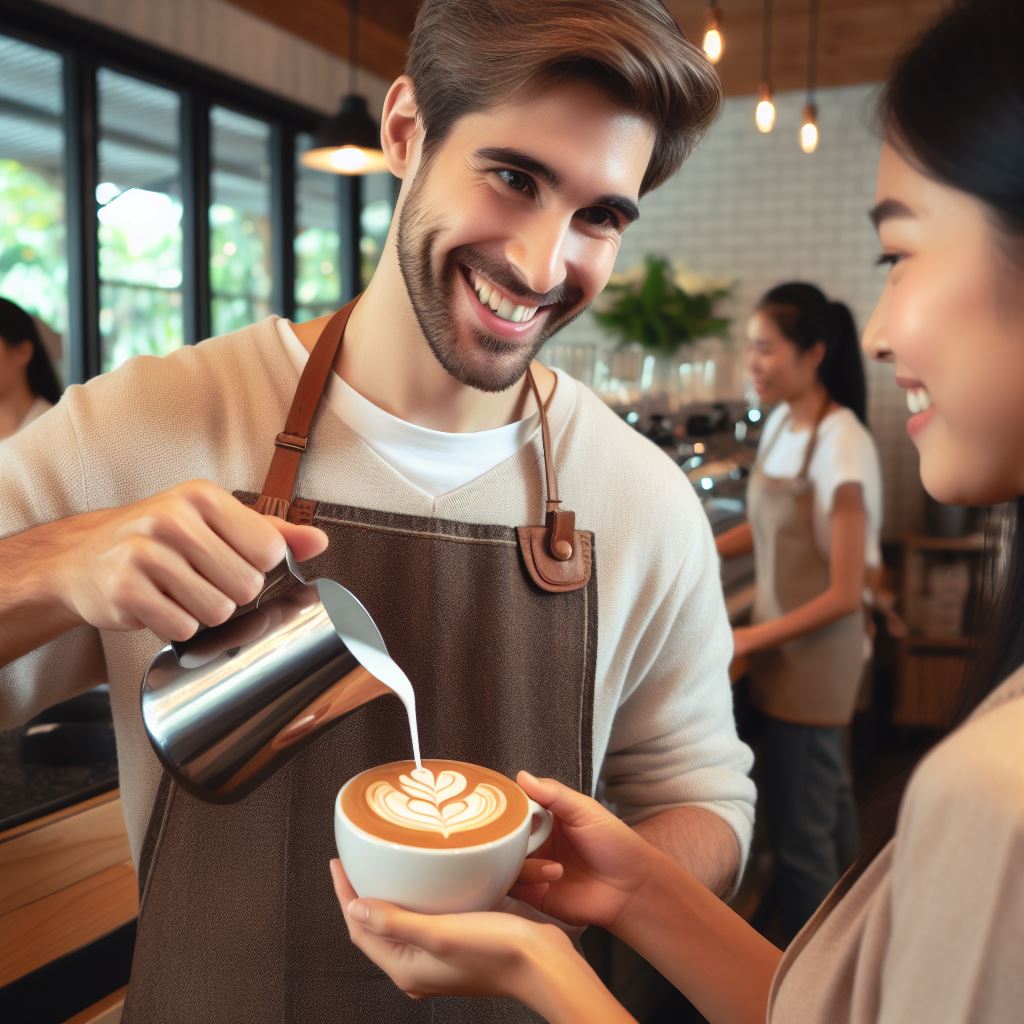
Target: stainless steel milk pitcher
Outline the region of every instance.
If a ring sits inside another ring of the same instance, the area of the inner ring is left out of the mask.
[[[290,553],[253,604],[222,625],[202,630],[188,641],[165,645],[152,659],[143,680],[141,699],[143,723],[159,759],[179,784],[202,800],[224,804],[244,797],[326,728],[374,698],[393,692],[385,683],[400,671],[389,656],[381,634],[360,601],[337,582],[321,579],[307,584]],[[280,581],[282,573],[293,575],[295,585],[271,598],[263,599]]]

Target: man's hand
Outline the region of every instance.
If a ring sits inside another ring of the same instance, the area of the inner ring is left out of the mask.
[[[300,562],[326,549],[327,537],[319,530],[255,512],[213,483],[196,479],[127,506],[82,514],[45,527],[50,545],[41,547],[42,566],[54,591],[73,618],[101,629],[126,630],[148,628],[165,640],[182,641],[192,636],[201,625],[218,625],[228,620],[238,606],[253,600],[264,586],[264,574],[283,560],[286,542]]]

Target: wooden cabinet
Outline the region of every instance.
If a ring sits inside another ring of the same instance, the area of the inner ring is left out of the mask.
[[[0,987],[14,983],[64,956],[75,952],[134,920],[138,911],[137,882],[132,862],[119,794],[116,790],[0,833]],[[118,1008],[124,993],[116,993],[78,1020],[108,1024],[120,1019]]]
[[[956,710],[971,649],[971,638],[968,632],[971,606],[976,594],[981,555],[984,549],[982,534],[956,538],[913,536],[905,538],[900,594],[903,613],[911,632],[900,640],[899,673],[893,710],[893,723],[902,726],[946,728]]]

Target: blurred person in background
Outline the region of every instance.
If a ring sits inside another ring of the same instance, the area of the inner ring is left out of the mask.
[[[810,284],[792,281],[766,292],[750,321],[748,367],[762,405],[775,406],[766,421],[747,493],[748,521],[717,538],[723,559],[754,552],[756,585],[752,624],[735,630],[736,656],[749,658],[751,702],[763,714],[760,765],[765,824],[775,866],[774,879],[753,922],[784,945],[794,937],[852,861],[857,850],[857,819],[844,743],[864,668],[866,621],[862,607],[866,575],[881,569],[882,476],[876,447],[866,425],[866,388],[857,332],[849,309]]]
[[[19,306],[7,299],[0,297],[0,441],[10,436],[40,416],[59,401],[62,389],[33,318]]]

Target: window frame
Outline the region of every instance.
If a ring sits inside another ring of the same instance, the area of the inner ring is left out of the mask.
[[[98,240],[95,193],[98,182],[98,141],[97,73],[103,67],[173,91],[181,95],[180,136],[182,151],[183,254],[182,274],[183,342],[190,345],[210,336],[211,312],[209,207],[211,191],[210,110],[219,105],[265,121],[270,125],[272,274],[271,306],[280,316],[295,318],[296,135],[315,132],[324,115],[315,110],[99,24],[30,0],[0,0],[0,33],[60,55],[63,61],[68,283],[68,328],[66,361],[68,383],[80,383],[101,372]],[[360,291],[361,178],[337,176],[342,303]]]

